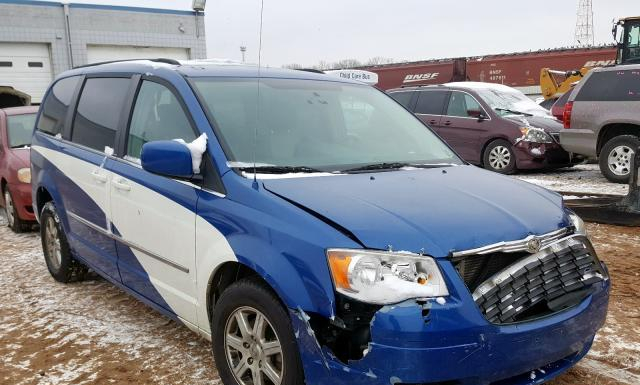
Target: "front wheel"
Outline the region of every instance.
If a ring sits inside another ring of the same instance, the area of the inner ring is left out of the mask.
[[[640,146],[640,139],[632,135],[622,135],[613,138],[606,142],[600,153],[599,160],[599,166],[602,174],[610,181],[616,183],[628,183],[631,169],[631,164],[634,153]]]
[[[229,385],[295,385],[304,383],[303,372],[296,341],[288,314],[271,290],[263,283],[252,280],[242,280],[225,289],[215,306],[212,323],[213,345],[213,352],[218,371],[224,384]]]
[[[488,170],[504,174],[512,174],[516,169],[516,160],[513,148],[509,142],[503,139],[498,139],[491,142],[484,151],[483,158],[483,166]]]

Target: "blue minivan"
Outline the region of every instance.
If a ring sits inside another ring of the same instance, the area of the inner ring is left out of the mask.
[[[40,222],[44,258],[52,277],[61,282],[82,280],[90,269],[145,303],[212,341],[214,358],[223,383],[228,385],[361,384],[530,384],[545,382],[571,367],[587,353],[606,316],[610,283],[606,267],[597,257],[580,218],[565,207],[559,194],[468,165],[426,126],[386,94],[370,86],[317,73],[234,65],[186,64],[160,59],[98,64],[65,72],[54,81],[41,105],[31,148],[33,204]]]

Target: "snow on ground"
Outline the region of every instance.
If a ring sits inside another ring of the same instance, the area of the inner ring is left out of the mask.
[[[558,192],[569,192],[585,194],[592,193],[603,194],[626,195],[628,191],[628,185],[624,184],[617,184],[608,182],[601,173],[597,164],[582,164],[569,168],[561,169],[553,171],[535,172],[524,172],[514,175],[514,177]]]
[[[183,326],[155,312],[109,283],[99,278],[67,285],[55,282],[48,272],[42,255],[40,240],[37,232],[14,234],[5,226],[1,226],[0,234],[0,384],[24,385],[103,384],[220,384],[210,349],[210,344]]]

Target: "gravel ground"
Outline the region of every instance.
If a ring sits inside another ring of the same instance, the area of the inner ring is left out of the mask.
[[[15,235],[5,225],[0,227],[0,384],[24,385],[67,384],[220,384],[208,343],[184,327],[151,310],[112,285],[99,278],[67,285],[57,283],[49,275],[43,260],[39,236],[35,232]],[[590,224],[588,228],[600,257],[608,264],[613,284],[609,313],[605,327],[599,332],[590,354],[575,367],[551,383],[555,385],[640,385],[640,302],[637,285],[640,275],[640,229]],[[542,176],[531,174],[517,176],[528,181],[541,181],[544,186],[572,191],[576,188],[586,189],[600,185],[600,189],[590,192],[604,192],[591,165],[577,167],[573,172],[558,172]],[[625,193],[621,187],[606,185],[607,193]]]

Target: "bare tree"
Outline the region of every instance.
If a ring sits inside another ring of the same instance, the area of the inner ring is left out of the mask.
[[[305,68],[305,66],[297,63],[292,63],[290,64],[286,64],[282,66],[282,68],[291,69],[300,69]]]
[[[369,59],[366,63],[366,65],[377,65],[390,64],[394,62],[395,61],[391,58],[379,56],[377,56]]]
[[[355,59],[343,59],[334,63],[332,67],[340,69],[345,69],[357,67],[361,66],[362,64],[361,62]]]

